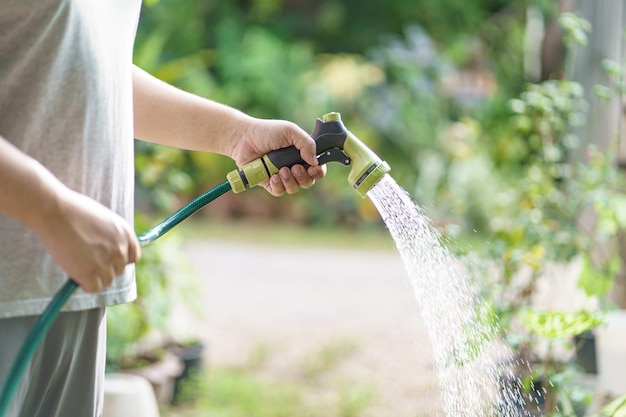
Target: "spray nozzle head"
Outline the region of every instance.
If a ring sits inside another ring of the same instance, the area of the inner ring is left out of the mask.
[[[344,126],[339,113],[334,112],[324,115],[322,119],[317,119],[314,130],[311,135],[316,142],[316,151],[319,163],[337,162],[351,167],[348,177],[348,183],[363,197],[390,169],[389,165],[381,159]],[[234,192],[237,193],[256,185],[278,172],[281,167],[299,164],[309,166],[300,158],[300,152],[295,147],[291,146],[273,151],[229,173],[227,177]]]
[[[362,198],[380,180],[383,175],[390,171],[390,166],[371,150],[344,126],[339,113],[329,113],[323,117],[321,124],[333,124],[335,128],[341,131],[345,138],[341,147],[341,151],[350,161],[351,170],[348,175],[348,182],[357,192]],[[321,126],[319,119],[317,126]],[[315,137],[314,131],[313,137]]]

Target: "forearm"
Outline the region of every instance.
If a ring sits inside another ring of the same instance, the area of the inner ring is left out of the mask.
[[[16,148],[6,140],[0,136],[0,214],[17,220],[34,229],[39,228],[45,220],[47,212],[51,212],[58,203],[59,195],[66,191],[66,187],[38,162]]]
[[[133,82],[135,138],[146,141],[191,150],[213,152],[231,156],[232,139],[239,137],[244,133],[240,131],[248,123],[243,123],[251,117],[235,109],[183,91],[157,79],[138,67],[133,68]]]
[[[139,68],[133,67],[133,83],[135,138],[142,140],[189,150],[219,153],[230,157],[240,166],[273,150],[293,146],[298,149],[303,160],[310,165],[306,170],[301,164],[282,168],[280,174],[261,184],[273,195],[279,196],[285,193],[293,194],[300,188],[309,188],[318,179],[324,177],[325,169],[317,166],[316,144],[309,134],[293,123],[285,120],[267,120],[255,118],[222,104],[182,91],[159,80]]]

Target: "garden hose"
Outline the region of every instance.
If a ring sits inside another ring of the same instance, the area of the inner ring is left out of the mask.
[[[52,299],[29,333],[20,350],[17,357],[10,370],[0,395],[0,417],[4,417],[24,371],[39,344],[65,303],[78,287],[77,283],[69,278]],[[146,232],[137,236],[141,246],[146,246],[166,233],[181,222],[209,203],[232,189],[228,181],[224,181],[213,188],[199,196],[169,216],[161,222]]]
[[[317,120],[312,136],[316,143],[316,153],[320,166],[329,162],[337,162],[347,166],[351,165],[351,170],[348,176],[348,182],[362,198],[390,169],[389,165],[383,161],[344,126],[339,113],[329,113]],[[141,245],[146,246],[209,203],[231,190],[235,193],[240,193],[268,179],[284,166],[290,167],[297,164],[309,166],[301,157],[300,152],[297,148],[292,146],[275,150],[228,173],[226,180],[193,200],[172,214],[148,231],[137,236]],[[41,340],[66,302],[79,285],[70,278],[55,295],[29,333],[8,375],[0,394],[0,417],[4,417],[24,371]]]

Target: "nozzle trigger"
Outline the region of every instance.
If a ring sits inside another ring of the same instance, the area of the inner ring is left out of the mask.
[[[337,162],[342,164],[346,166],[350,165],[351,161],[348,155],[339,148],[334,147],[329,149],[325,151],[317,157],[319,164],[322,165],[326,164],[329,162]]]

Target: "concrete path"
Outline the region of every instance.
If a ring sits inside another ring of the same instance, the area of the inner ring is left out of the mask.
[[[255,352],[264,351],[267,355],[262,370],[275,375],[293,376],[302,374],[303,362],[324,347],[348,347],[346,356],[332,372],[336,377],[370,388],[376,395],[366,415],[378,417],[441,416],[437,381],[433,371],[431,347],[400,256],[394,251],[359,251],[348,249],[307,248],[209,241],[187,241],[185,245],[196,273],[204,284],[206,317],[200,327],[209,345],[209,365],[214,367],[245,364]]]

